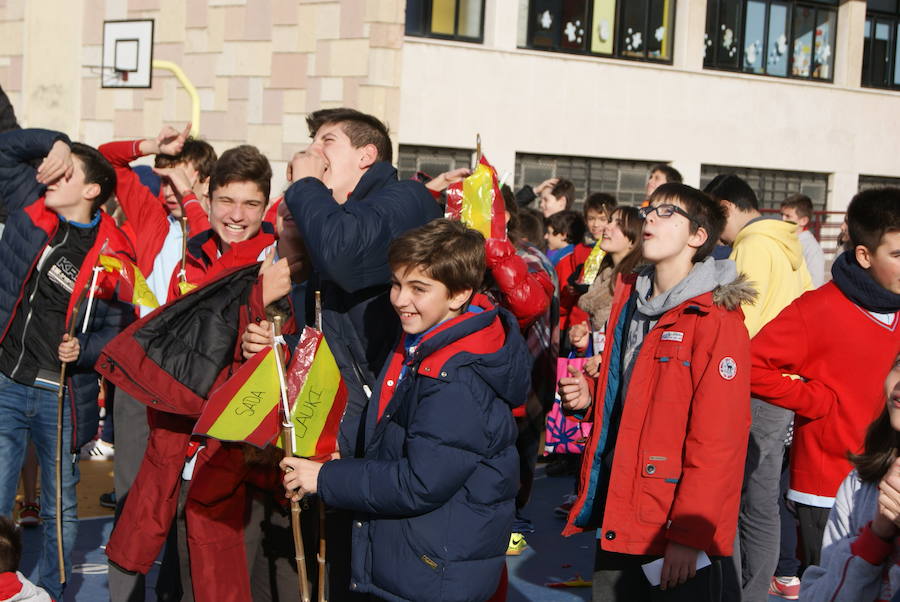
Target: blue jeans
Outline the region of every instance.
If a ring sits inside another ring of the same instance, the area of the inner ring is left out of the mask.
[[[56,529],[56,489],[55,472],[57,437],[57,391],[19,384],[0,373],[0,456],[3,460],[0,464],[0,514],[11,516],[21,470],[29,437],[34,443],[40,467],[41,501],[41,516],[43,523],[43,539],[39,567],[39,584],[55,599],[61,599],[63,588],[59,581]],[[67,395],[64,400],[63,419],[62,510],[63,530],[63,552],[67,581],[71,574],[71,556],[78,530],[76,487],[80,477],[76,454],[74,461],[71,453],[72,431],[71,409]]]

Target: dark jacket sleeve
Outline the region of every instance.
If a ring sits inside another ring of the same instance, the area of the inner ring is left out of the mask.
[[[318,475],[318,490],[324,502],[333,506],[380,515],[406,516],[422,514],[443,505],[459,490],[475,470],[487,447],[487,436],[482,422],[483,409],[479,407],[476,395],[465,385],[453,382],[433,389],[420,400],[413,422],[409,425],[406,437],[406,457],[396,460],[344,459],[326,463]]]
[[[334,200],[330,191],[320,180],[309,177],[296,182],[285,192],[285,200],[303,236],[314,267],[324,279],[336,282],[344,291],[351,292],[388,283],[387,250],[394,235],[423,224],[426,220],[420,220],[422,198],[434,206],[434,218],[440,214],[437,206],[420,183],[408,182],[398,183],[378,190],[359,200],[351,199],[342,205]],[[411,190],[410,186],[417,186],[420,190]]]
[[[87,333],[81,333],[81,319],[77,330],[80,347],[80,353],[76,364],[80,370],[92,370],[104,346],[127,327],[135,318],[132,306],[117,300],[94,299],[96,307],[89,322],[89,327]]]
[[[0,86],[0,132],[5,132],[11,130],[15,130],[20,128],[15,115],[13,106],[4,90]]]
[[[46,188],[35,179],[36,170],[27,162],[45,157],[58,139],[70,144],[68,137],[61,133],[43,129],[24,129],[0,133],[0,196],[9,212],[22,209],[43,195]]]

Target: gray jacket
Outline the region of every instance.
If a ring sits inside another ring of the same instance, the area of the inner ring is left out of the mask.
[[[873,565],[852,553],[850,548],[862,528],[872,520],[877,510],[878,484],[862,482],[854,469],[843,481],[837,493],[823,537],[821,559],[821,566],[811,566],[802,574],[800,600],[811,602],[825,601],[844,602],[873,602],[880,599],[889,600],[893,593],[900,591],[900,567],[896,562],[898,555],[898,548],[880,565]]]

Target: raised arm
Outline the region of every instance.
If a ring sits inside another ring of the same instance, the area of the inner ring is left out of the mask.
[[[68,136],[59,132],[40,129],[13,130],[0,134],[0,196],[9,211],[21,209],[38,199],[44,194],[46,185],[51,181],[50,177],[55,175],[55,179],[65,174],[66,168],[62,166],[62,172],[55,166],[56,160],[51,155],[56,151],[60,154],[67,154],[69,142]],[[40,167],[36,169],[30,163],[43,159]],[[40,173],[42,166],[44,170],[44,176]],[[46,160],[51,159],[52,167]]]

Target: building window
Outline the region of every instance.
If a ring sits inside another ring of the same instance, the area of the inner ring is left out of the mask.
[[[515,191],[526,185],[536,186],[548,178],[564,178],[572,181],[575,186],[577,198],[575,205],[579,210],[586,195],[597,192],[606,192],[616,197],[619,203],[626,205],[638,205],[646,199],[646,185],[649,168],[659,161],[639,161],[563,156],[557,156],[517,153],[515,171]]]
[[[406,26],[405,31],[406,35],[431,37],[479,43],[483,42],[484,0],[406,0]]]
[[[472,167],[473,161],[474,149],[466,149],[406,145],[399,145],[398,176],[401,180],[413,178],[417,172],[421,172],[432,178],[444,172],[463,167]]]
[[[674,27],[675,0],[530,0],[529,5],[527,47],[537,49],[664,62],[671,62]]]
[[[900,188],[900,178],[895,177],[859,175],[858,191],[862,191],[874,188],[893,187]]]
[[[900,9],[897,0],[868,0],[864,36],[864,50],[861,82],[863,86],[881,88],[900,89],[900,64],[897,60],[900,48]]]
[[[826,207],[828,184],[828,173],[790,171],[709,165],[701,165],[701,173],[700,188],[703,189],[716,175],[732,173],[744,179],[756,193],[762,209],[776,210],[780,208],[782,201],[788,196],[795,193],[800,193],[810,196],[815,211],[824,211]]]
[[[741,71],[755,74],[827,81],[832,81],[838,0],[800,2],[769,0],[709,0],[707,7],[704,66],[708,68]]]

